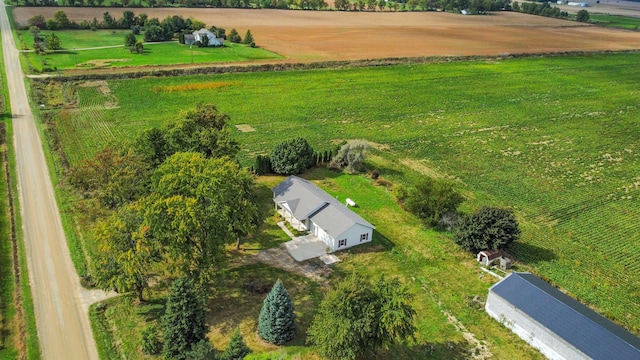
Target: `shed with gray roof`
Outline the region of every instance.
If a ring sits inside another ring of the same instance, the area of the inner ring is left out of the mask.
[[[325,242],[331,251],[341,250],[367,242],[372,241],[374,226],[334,198],[312,183],[296,176],[291,176],[273,188],[274,201],[279,212],[296,228],[301,231],[308,231]]]
[[[502,323],[548,358],[557,359],[636,360],[640,359],[640,339],[614,323],[530,273],[518,272],[511,274],[490,288],[485,308],[488,314]]]

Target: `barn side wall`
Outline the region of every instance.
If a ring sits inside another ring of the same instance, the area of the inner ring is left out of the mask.
[[[533,347],[539,350],[543,355],[552,360],[579,360],[588,359],[590,358],[565,341],[561,339],[554,333],[531,318],[492,291],[490,291],[487,300],[485,308],[486,312],[492,317],[500,322],[507,327]]]

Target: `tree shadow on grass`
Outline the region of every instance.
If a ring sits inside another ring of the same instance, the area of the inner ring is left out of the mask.
[[[469,359],[471,355],[468,350],[468,343],[448,341],[440,343],[432,343],[409,345],[395,345],[386,350],[377,351],[377,353],[366,356],[366,359],[376,360],[391,359],[410,359],[414,360],[425,359],[433,359],[462,360]]]
[[[514,242],[509,246],[508,252],[512,254],[515,258],[518,261],[525,264],[536,264],[542,262],[547,262],[556,259],[557,257],[554,252],[550,249],[543,248],[538,246],[526,243],[520,242]]]
[[[163,297],[145,301],[143,304],[138,307],[138,314],[144,318],[146,323],[149,323],[155,321],[160,321],[161,317],[164,315],[167,298]]]

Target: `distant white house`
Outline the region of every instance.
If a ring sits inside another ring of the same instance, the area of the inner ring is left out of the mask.
[[[589,359],[600,360],[640,360],[640,339],[629,332],[530,273],[515,271],[491,287],[487,299],[485,309],[489,315],[503,324],[549,359],[558,360],[585,360]]]
[[[193,37],[194,44],[198,42],[204,43],[205,35],[208,41],[208,46],[224,46],[224,38],[217,38],[215,34],[207,29],[203,28],[192,33]],[[186,42],[186,34],[185,36],[185,44]]]
[[[278,210],[292,226],[301,231],[308,231],[326,243],[331,251],[341,250],[372,241],[374,226],[334,198],[307,180],[294,176],[290,176],[273,189],[275,205]]]

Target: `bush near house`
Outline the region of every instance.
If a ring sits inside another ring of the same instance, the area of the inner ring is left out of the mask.
[[[302,173],[313,165],[314,161],[314,151],[305,139],[299,137],[279,143],[274,148],[270,154],[271,167],[274,172],[278,174],[289,175],[294,175]]]

